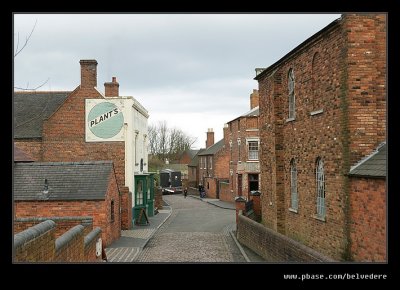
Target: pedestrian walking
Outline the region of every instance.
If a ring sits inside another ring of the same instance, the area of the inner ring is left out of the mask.
[[[184,189],[184,198],[188,197],[187,196],[187,193],[188,191],[186,186]]]

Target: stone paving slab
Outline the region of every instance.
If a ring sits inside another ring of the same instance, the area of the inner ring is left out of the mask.
[[[108,257],[108,262],[133,262],[135,259],[141,248],[137,247],[119,247],[117,248],[107,248],[105,249],[107,257]]]

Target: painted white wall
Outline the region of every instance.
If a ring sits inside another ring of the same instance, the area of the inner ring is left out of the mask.
[[[148,132],[148,119],[149,115],[147,110],[134,98],[130,96],[125,97],[107,97],[104,99],[116,99],[124,101],[124,117],[125,157],[125,184],[129,189],[132,194],[132,206],[135,206],[134,189],[134,175],[148,172],[148,155],[147,146],[148,140],[147,136]],[[143,157],[143,172],[140,171],[140,161]]]

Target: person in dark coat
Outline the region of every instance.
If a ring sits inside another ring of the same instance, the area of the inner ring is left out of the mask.
[[[188,197],[187,196],[187,193],[188,191],[186,186],[184,189],[184,198]]]

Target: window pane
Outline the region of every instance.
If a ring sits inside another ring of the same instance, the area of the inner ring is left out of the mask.
[[[258,142],[256,141],[249,141],[248,144],[248,153],[249,151],[248,159],[251,160],[258,160],[259,156],[258,155]]]

